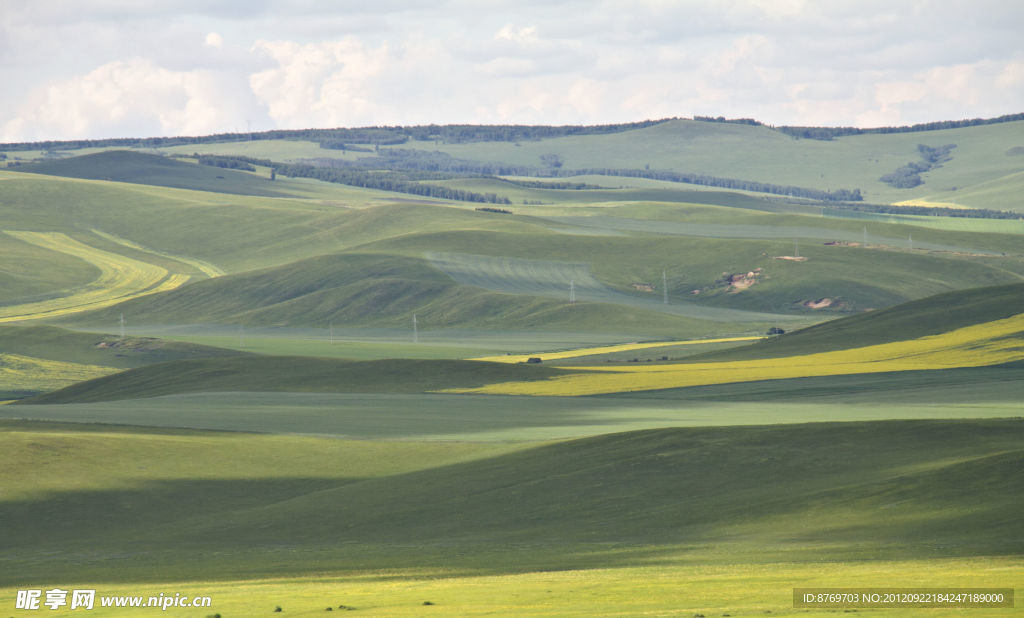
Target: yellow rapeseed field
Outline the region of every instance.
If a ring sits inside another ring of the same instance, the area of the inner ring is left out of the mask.
[[[935,202],[922,199],[911,199],[894,203],[895,206],[912,206],[932,208],[949,208],[968,209],[971,207],[949,202]]]
[[[188,275],[170,273],[162,267],[92,247],[69,237],[64,233],[50,232],[5,231],[10,236],[46,249],[63,253],[77,257],[97,267],[101,275],[88,285],[69,291],[67,295],[43,301],[0,307],[0,323],[53,317],[110,306],[126,300],[147,294],[178,288],[190,279]]]
[[[520,363],[525,362],[532,357],[537,357],[547,361],[636,350],[643,349],[715,343],[749,341],[762,339],[758,336],[739,337],[680,341],[671,341],[635,343],[575,349],[562,351],[527,354],[492,356],[472,358],[471,360],[506,363]]]
[[[121,370],[115,368],[42,359],[14,354],[0,354],[0,390],[52,390],[70,385],[74,383],[111,374]]]
[[[1024,313],[1009,318],[963,328],[939,335],[845,350],[780,358],[725,362],[616,366],[597,366],[579,367],[580,372],[540,381],[499,383],[471,389],[453,389],[445,392],[558,396],[589,395],[777,379],[984,366],[1024,360]]]

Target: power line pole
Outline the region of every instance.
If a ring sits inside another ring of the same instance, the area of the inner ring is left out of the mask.
[[[667,277],[666,272],[667,271],[663,270],[663,304],[668,305],[668,298]]]
[[[418,344],[418,326],[417,317],[415,313],[412,318],[413,330],[413,342]]]
[[[126,335],[126,323],[123,312],[121,313],[119,322],[120,326],[120,339],[124,339]]]
[[[574,280],[570,280],[570,284],[569,303],[571,304],[576,302],[575,292],[574,285]]]
[[[329,338],[330,344],[334,344],[333,323],[332,321],[329,325]]]

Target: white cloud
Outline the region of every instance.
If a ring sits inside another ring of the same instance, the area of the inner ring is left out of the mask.
[[[3,141],[18,141],[63,138],[99,138],[114,135],[195,135],[240,128],[245,122],[247,104],[231,88],[230,80],[208,71],[173,71],[158,67],[143,58],[105,64],[86,74],[48,86],[32,94],[14,117],[4,123]]]
[[[211,32],[206,35],[205,40],[205,44],[210,47],[217,48],[222,47],[224,42],[223,37],[219,33],[215,32]]]
[[[249,83],[255,96],[266,105],[270,118],[280,127],[304,127],[349,125],[369,122],[386,107],[386,103],[375,97],[377,86],[375,79],[380,76],[389,62],[389,50],[387,45],[376,47],[367,46],[353,36],[337,41],[302,45],[287,41],[258,41],[254,47],[254,51],[266,53],[275,61],[276,66],[250,75]]]
[[[513,42],[522,45],[526,45],[533,44],[539,41],[536,26],[530,26],[519,28],[514,28],[511,24],[507,24],[494,34],[494,40],[504,40]]]

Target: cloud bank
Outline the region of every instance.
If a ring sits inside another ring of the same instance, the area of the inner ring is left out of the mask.
[[[911,3],[785,0],[544,2],[382,0],[378,2],[170,2],[154,8],[120,0],[30,3],[0,0],[0,69],[7,84],[0,107],[0,141],[174,135],[285,128],[444,123],[590,124],[697,115],[752,117],[773,124],[880,126],[1024,112],[1024,49],[1017,43],[1024,24],[1024,4],[982,0],[970,3],[936,0]]]

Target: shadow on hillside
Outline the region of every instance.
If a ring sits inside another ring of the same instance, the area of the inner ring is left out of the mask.
[[[549,445],[487,459],[380,478],[315,478],[151,481],[133,489],[57,493],[37,500],[0,502],[2,560],[8,585],[41,577],[96,581],[207,579],[411,569],[423,573],[491,574],[679,562],[691,555],[759,562],[786,559],[827,560],[1012,554],[1024,551],[1019,497],[1024,494],[1024,421],[908,421],[760,427],[676,429],[629,432]]]

